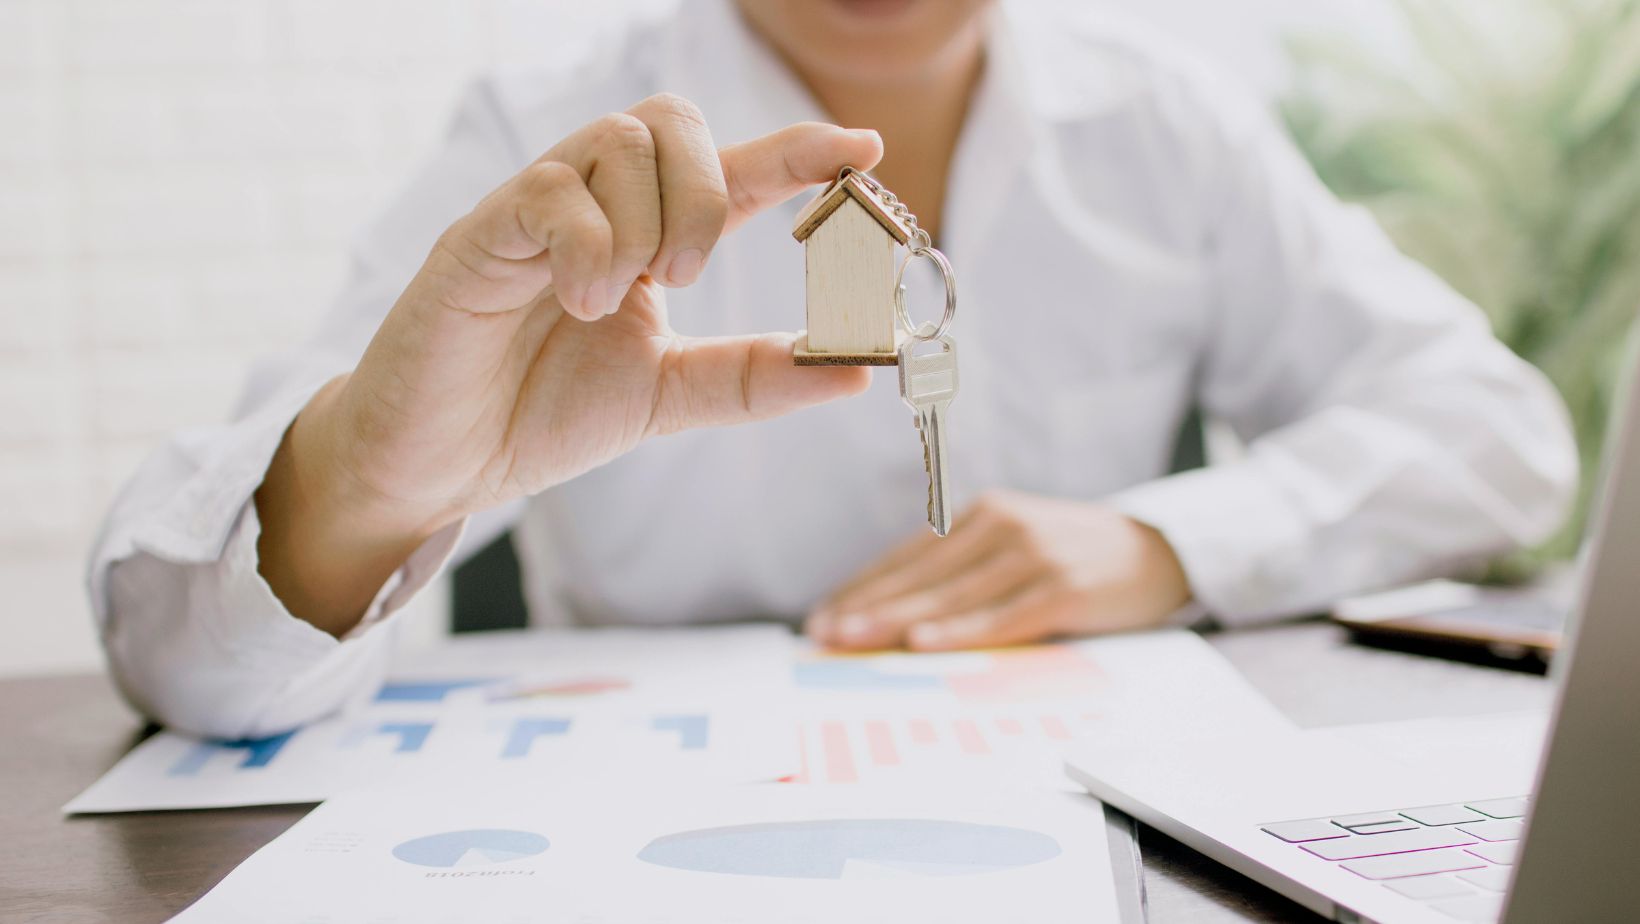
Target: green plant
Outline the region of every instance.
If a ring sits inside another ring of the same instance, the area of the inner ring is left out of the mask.
[[[1325,182],[1342,197],[1368,205],[1403,251],[1430,267],[1487,312],[1501,340],[1546,373],[1563,394],[1574,420],[1585,475],[1576,517],[1551,541],[1502,565],[1501,575],[1521,575],[1546,562],[1576,553],[1624,342],[1640,303],[1640,0],[1399,0],[1411,55],[1370,50],[1342,36],[1289,40],[1296,83],[1281,107],[1290,130]]]

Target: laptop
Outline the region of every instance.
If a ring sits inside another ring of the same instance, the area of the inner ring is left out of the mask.
[[[1388,924],[1448,924],[1453,921],[1501,921],[1507,924],[1640,921],[1640,889],[1633,877],[1640,858],[1640,378],[1631,370],[1611,426],[1598,511],[1585,550],[1586,562],[1563,642],[1550,671],[1557,696],[1547,713],[1434,720],[1185,739],[1157,729],[1153,738],[1089,742],[1067,755],[1067,772],[1096,797],[1334,921]]]

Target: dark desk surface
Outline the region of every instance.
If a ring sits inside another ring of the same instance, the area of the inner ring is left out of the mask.
[[[157,923],[180,910],[306,812],[299,807],[132,814],[63,819],[59,807],[109,767],[138,739],[140,724],[119,702],[106,680],[91,675],[0,682],[0,921]],[[1283,711],[1303,726],[1505,711],[1544,703],[1549,688],[1540,677],[1346,645],[1341,631],[1321,622],[1213,634],[1210,641]],[[1140,830],[1151,922],[1316,921],[1301,908],[1149,829]]]

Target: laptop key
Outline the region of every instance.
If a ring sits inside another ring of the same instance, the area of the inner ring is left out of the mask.
[[[1504,819],[1521,818],[1527,813],[1528,801],[1526,797],[1516,797],[1469,803],[1465,806],[1493,818]]]
[[[1519,845],[1518,840],[1505,842],[1485,843],[1466,848],[1470,852],[1493,863],[1503,865],[1514,865]]]
[[[1490,892],[1504,892],[1508,886],[1510,871],[1507,867],[1495,866],[1459,873],[1459,878]]]
[[[1446,805],[1403,810],[1400,814],[1423,825],[1440,826],[1471,822],[1485,821],[1488,817],[1462,805]]]
[[[1342,863],[1341,867],[1370,880],[1384,880],[1485,868],[1486,862],[1460,849],[1440,849],[1355,859]]]
[[[1333,818],[1333,823],[1356,834],[1375,834],[1412,829],[1416,827],[1398,814],[1393,812],[1377,812]]]
[[[1383,882],[1385,887],[1408,898],[1425,901],[1435,899],[1446,898],[1476,894],[1474,889],[1452,877],[1440,875],[1425,875]]]
[[[1431,907],[1455,919],[1463,921],[1490,922],[1497,920],[1502,911],[1502,895],[1475,895],[1467,897],[1430,902]]]
[[[1453,828],[1415,828],[1407,831],[1349,838],[1338,840],[1327,840],[1301,844],[1302,849],[1327,860],[1341,860],[1476,844],[1476,838]],[[1476,862],[1472,865],[1482,865],[1478,858],[1469,857]]]
[[[1490,820],[1476,823],[1459,825],[1458,830],[1482,840],[1494,842],[1520,840],[1524,828],[1520,821],[1512,820]]]
[[[1362,825],[1349,829],[1353,833],[1359,835],[1372,835],[1402,831],[1413,830],[1417,828],[1416,824],[1405,819],[1394,822],[1389,822],[1373,825]]]
[[[1295,843],[1345,837],[1349,836],[1349,832],[1324,819],[1287,822],[1262,826],[1262,830],[1289,843]]]

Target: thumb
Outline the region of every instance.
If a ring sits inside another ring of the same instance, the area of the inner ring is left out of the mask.
[[[704,338],[677,337],[661,365],[656,398],[646,435],[661,435],[692,428],[736,424],[765,419],[863,392],[871,382],[870,370],[864,367],[795,366],[792,361],[794,334],[767,334],[759,336]]]
[[[832,180],[844,165],[867,171],[881,160],[883,149],[881,137],[870,129],[849,130],[823,123],[805,121],[750,141],[720,149],[719,156],[729,198],[728,231],[761,211],[784,202],[810,186]]]

